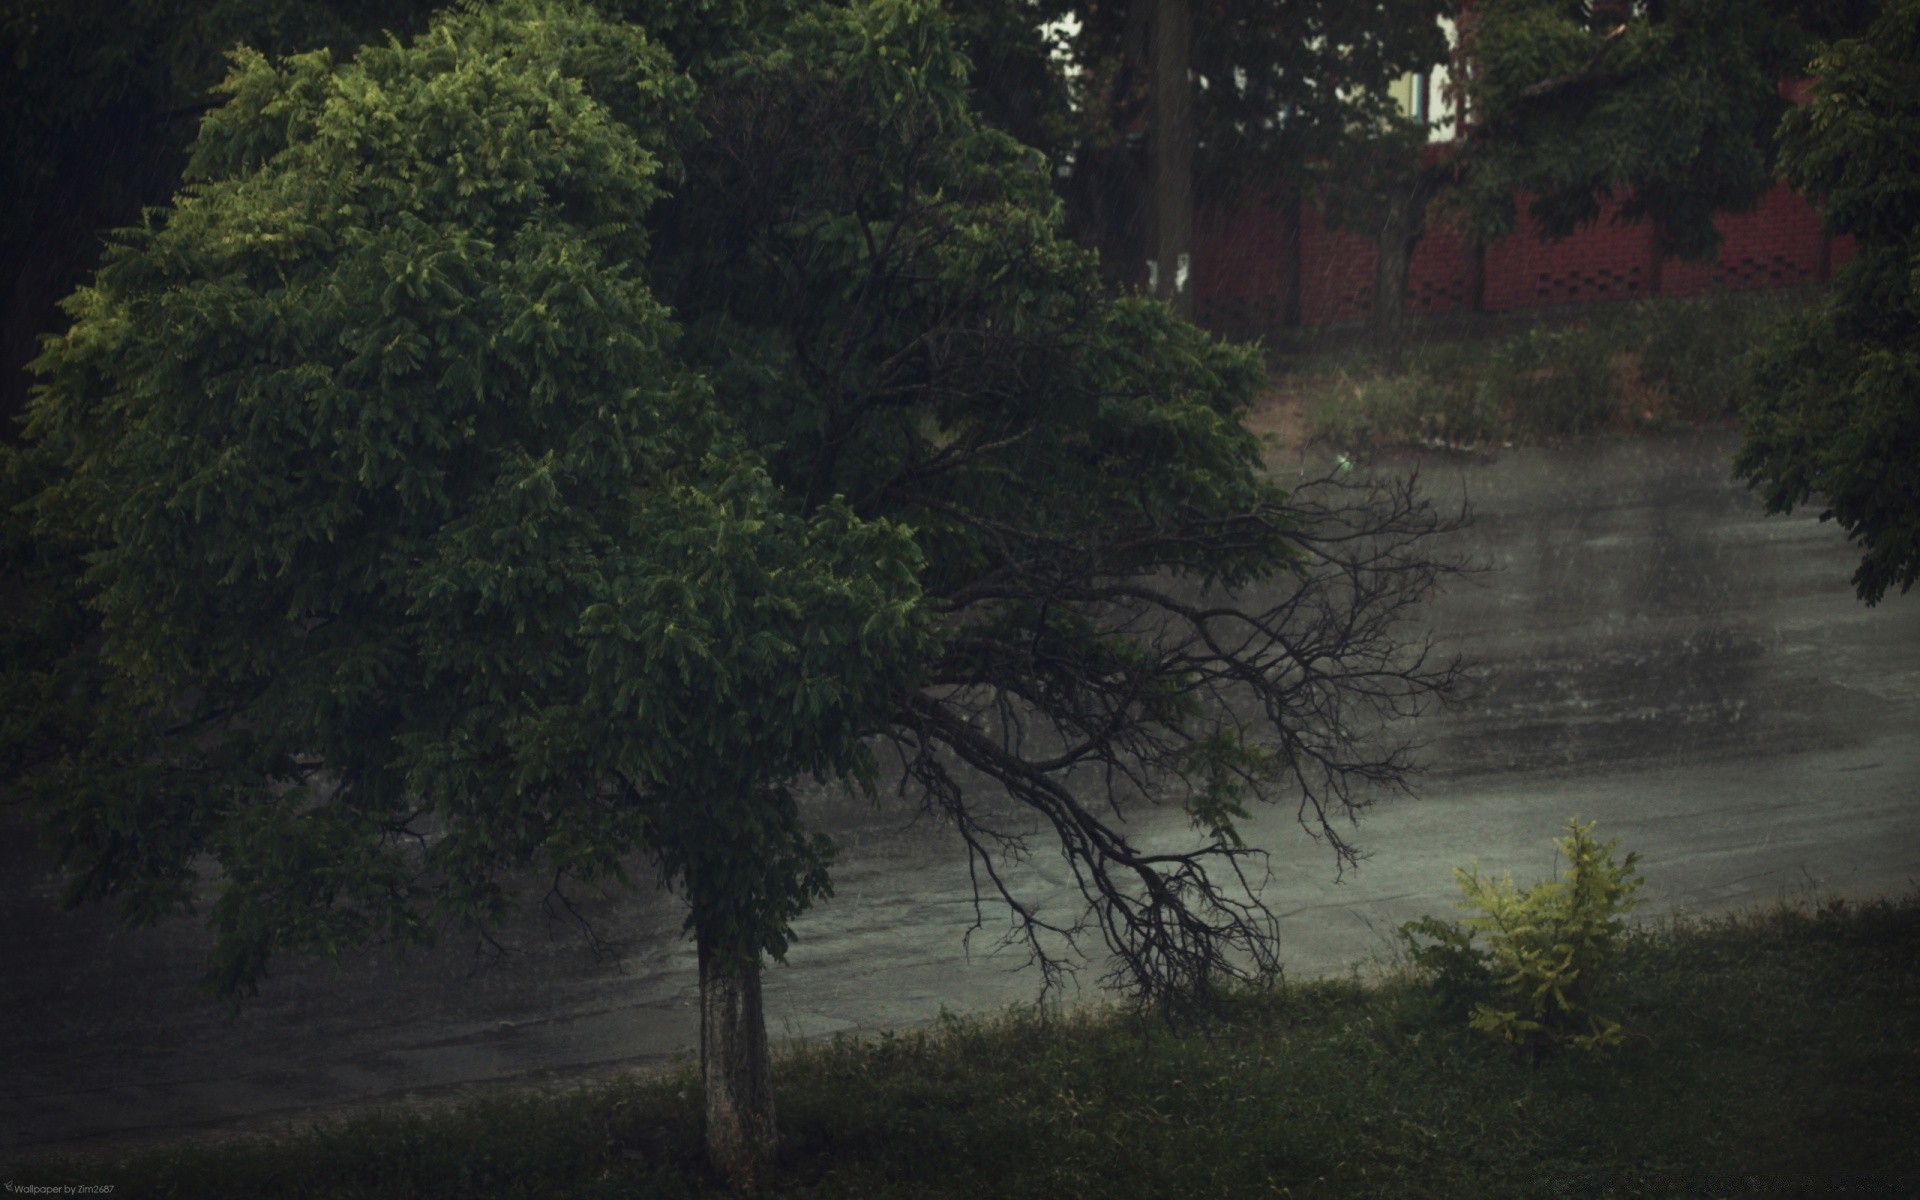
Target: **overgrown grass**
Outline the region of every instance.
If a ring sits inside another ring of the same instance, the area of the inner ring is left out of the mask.
[[[1826,1196],[1851,1183],[1870,1195],[1920,1195],[1920,892],[1897,901],[1790,906],[1709,921],[1643,928],[1632,934],[1603,1000],[1628,1030],[1625,1046],[1607,1059],[1566,1054],[1535,1064],[1473,1033],[1404,966],[1227,997],[1213,1016],[1179,1029],[1105,1010],[947,1019],[923,1032],[807,1044],[779,1060],[776,1081],[785,1146],[770,1194],[795,1197],[1459,1197]],[[683,1197],[717,1192],[699,1168],[698,1089],[685,1071],[583,1091],[491,1097],[430,1114],[375,1112],[314,1131],[102,1163],[15,1163],[4,1176],[20,1184],[114,1184],[115,1197]]]
[[[1462,447],[1568,437],[1604,426],[1627,428],[1699,423],[1733,415],[1742,403],[1743,358],[1786,316],[1812,301],[1813,292],[1752,291],[1681,300],[1651,300],[1629,305],[1594,306],[1571,323],[1533,325],[1491,338],[1430,342],[1414,348],[1403,371],[1383,372],[1348,350],[1316,363],[1310,355],[1287,364],[1299,373],[1330,375],[1334,382],[1308,406],[1309,433],[1343,448],[1423,442]]]

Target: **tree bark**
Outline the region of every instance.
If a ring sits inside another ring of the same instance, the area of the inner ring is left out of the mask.
[[[1430,184],[1418,175],[1410,185],[1389,195],[1377,241],[1377,260],[1372,312],[1372,334],[1376,350],[1387,369],[1398,370],[1404,361],[1407,337],[1407,322],[1404,301],[1412,254],[1423,234]]]
[[[1281,261],[1279,289],[1280,296],[1279,323],[1288,328],[1298,328],[1302,323],[1302,253],[1304,249],[1302,231],[1302,200],[1298,194],[1291,194],[1285,200],[1280,211],[1283,251]]]
[[[705,1098],[705,1146],[710,1165],[735,1190],[750,1191],[758,1184],[777,1147],[777,1142],[758,954],[748,958],[724,952],[704,930],[697,930],[701,1010],[701,1064]]]
[[[1152,79],[1149,138],[1150,168],[1151,241],[1149,277],[1154,295],[1167,300],[1176,314],[1190,318],[1193,310],[1192,249],[1193,206],[1192,193],[1194,131],[1190,71],[1191,14],[1187,0],[1157,0],[1152,31]]]

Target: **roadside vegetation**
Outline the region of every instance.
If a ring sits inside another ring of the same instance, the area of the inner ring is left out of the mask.
[[[764,1193],[796,1197],[1571,1197],[1917,1194],[1920,1185],[1920,926],[1920,891],[1897,900],[1790,904],[1708,920],[1629,927],[1593,1003],[1618,1020],[1623,1034],[1612,1051],[1529,1054],[1473,1032],[1446,991],[1407,959],[1329,979],[1234,991],[1207,1018],[1178,1026],[1114,1010],[1020,1011],[989,1018],[949,1017],[925,1031],[800,1044],[775,1060],[784,1148]],[[107,1160],[13,1163],[5,1176],[18,1184],[115,1184],[113,1195],[219,1197],[682,1197],[722,1193],[702,1163],[699,1078],[693,1067],[585,1090],[505,1093],[424,1111],[375,1111],[317,1129]]]
[[[1307,437],[1344,451],[1417,444],[1469,450],[1576,436],[1597,429],[1656,429],[1718,421],[1736,415],[1745,399],[1742,383],[1748,356],[1786,318],[1824,296],[1822,290],[1762,291],[1588,306],[1573,317],[1507,327],[1492,335],[1431,340],[1411,347],[1402,371],[1383,371],[1369,354],[1347,349],[1287,354],[1275,365],[1282,387],[1304,397]]]

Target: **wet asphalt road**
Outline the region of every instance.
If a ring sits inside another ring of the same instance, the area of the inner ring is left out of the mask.
[[[1433,602],[1429,616],[1444,645],[1474,661],[1471,699],[1420,724],[1429,768],[1422,799],[1381,804],[1356,832],[1370,859],[1336,883],[1334,859],[1280,812],[1258,813],[1249,840],[1274,852],[1265,899],[1282,917],[1283,953],[1294,976],[1337,971],[1391,947],[1390,930],[1421,913],[1450,911],[1450,868],[1471,858],[1529,880],[1552,870],[1551,838],[1576,814],[1643,855],[1645,917],[1720,910],[1824,891],[1854,896],[1906,891],[1920,881],[1920,595],[1862,607],[1846,582],[1855,560],[1838,531],[1805,515],[1769,518],[1726,471],[1734,436],[1723,432],[1513,452],[1493,463],[1425,460],[1422,477],[1438,497],[1469,497],[1477,520],[1457,545],[1491,569]],[[204,938],[188,923],[125,934],[103,912],[55,913],[49,863],[9,810],[0,828],[0,1149],[114,1141],[302,1118],[346,1104],[424,1098],[488,1083],[581,1077],[668,1061],[693,1046],[695,978],[677,900],[653,894],[592,904],[597,926],[624,944],[620,958],[598,958],[564,925],[532,915],[506,933],[513,954],[490,963],[459,947],[417,956],[402,975],[371,955],[339,966],[284,963],[236,1021],[191,991]],[[835,900],[804,918],[789,963],[768,973],[769,1022],[775,1036],[875,1030],[1034,998],[1038,981],[1017,953],[993,954],[995,917],[964,946],[973,917],[963,857],[940,830],[858,800],[819,798],[813,816],[843,846]],[[1030,896],[1068,898],[1057,860],[1040,853],[1024,878]]]

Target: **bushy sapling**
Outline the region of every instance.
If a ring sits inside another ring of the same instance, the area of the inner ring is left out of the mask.
[[[1428,972],[1437,992],[1451,1001],[1470,1004],[1469,1025],[1490,1037],[1523,1047],[1536,1056],[1563,1047],[1594,1053],[1619,1045],[1622,1026],[1592,1010],[1594,986],[1619,949],[1625,912],[1642,902],[1632,897],[1643,881],[1635,867],[1635,852],[1616,864],[1612,852],[1618,840],[1601,845],[1592,836],[1593,823],[1582,824],[1570,819],[1567,836],[1555,842],[1568,864],[1562,875],[1519,891],[1510,872],[1497,881],[1481,875],[1477,862],[1454,871],[1463,897],[1455,907],[1478,913],[1453,924],[1428,916],[1401,928],[1417,964]],[[1479,933],[1489,935],[1484,945],[1474,944]]]

